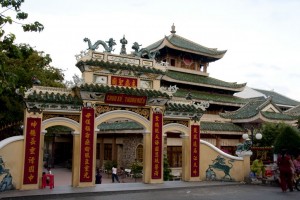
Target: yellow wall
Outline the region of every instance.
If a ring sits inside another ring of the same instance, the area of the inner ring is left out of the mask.
[[[2,156],[2,158],[5,164],[5,169],[9,169],[10,174],[11,172],[13,184],[16,189],[20,189],[22,181],[21,178],[22,177],[21,173],[23,173],[22,159],[24,158],[24,154],[23,150],[24,140],[23,136],[14,136],[1,141],[0,144],[0,156]],[[1,179],[2,181],[2,176]]]
[[[200,143],[200,174],[201,180],[206,180],[206,171],[209,167],[209,165],[213,165],[213,160],[214,160],[219,156],[223,158],[224,158],[225,162],[224,164],[230,167],[229,174],[233,181],[243,181],[246,175],[250,174],[250,162],[248,162],[250,157],[250,155],[247,156],[243,158],[241,157],[232,156],[232,155],[225,153],[219,149],[207,142],[201,140]],[[222,179],[225,175],[224,171],[215,169],[216,168],[212,168],[216,174],[217,175],[216,179]],[[228,176],[224,179],[229,179]],[[234,161],[229,161],[229,160],[233,160]],[[249,167],[246,166],[249,165]]]

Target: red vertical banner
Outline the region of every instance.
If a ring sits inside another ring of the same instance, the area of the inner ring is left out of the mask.
[[[152,128],[152,179],[161,179],[162,177],[162,123],[162,114],[160,113],[153,113]]]
[[[80,174],[80,182],[92,182],[93,168],[93,159],[94,129],[94,119],[95,117],[93,108],[88,108],[84,107],[82,110],[82,117],[81,144],[81,153]]]
[[[25,154],[24,167],[24,171],[23,184],[37,184],[38,180],[39,153],[40,145],[41,124],[41,118],[27,118],[26,133]]]
[[[192,125],[191,128],[191,177],[198,177],[199,175],[199,170],[200,152],[200,126],[198,125]]]

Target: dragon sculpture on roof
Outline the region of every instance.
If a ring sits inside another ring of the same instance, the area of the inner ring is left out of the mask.
[[[112,38],[111,38],[107,41],[105,42],[101,40],[96,41],[92,46],[92,44],[89,38],[84,38],[84,42],[88,42],[88,48],[89,50],[93,50],[93,51],[97,49],[98,49],[99,45],[102,45],[104,47],[105,51],[106,52],[111,53],[111,51],[114,51],[113,46],[117,44],[116,43],[114,39]],[[107,42],[108,44],[108,45],[106,44]]]
[[[151,52],[146,48],[142,48],[140,51],[139,49],[141,45],[136,42],[134,42],[132,48],[133,49],[135,50],[134,53],[135,56],[140,57],[145,54],[147,55],[149,59],[155,59],[156,55],[160,54],[159,53],[159,51]]]

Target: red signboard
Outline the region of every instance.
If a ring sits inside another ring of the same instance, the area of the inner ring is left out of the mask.
[[[25,154],[24,167],[24,171],[23,184],[37,184],[38,180],[38,174],[39,154],[40,144],[41,124],[41,119],[39,118],[27,118],[26,133]]]
[[[192,125],[191,128],[191,177],[198,177],[199,175],[199,169],[200,151],[200,126],[198,125]]]
[[[135,78],[122,77],[112,76],[111,79],[111,85],[122,86],[131,87],[136,88],[137,86],[137,79]]]
[[[92,182],[93,168],[93,153],[94,133],[94,109],[92,108],[86,108],[85,106],[82,110],[82,120],[81,141],[81,149],[80,178],[80,182]]]
[[[131,106],[145,106],[147,101],[147,97],[145,96],[138,96],[122,94],[115,94],[107,93],[105,96],[105,103],[112,104],[133,105]]]
[[[162,114],[158,113],[153,113],[152,128],[152,179],[161,179],[162,177],[162,123],[163,125],[162,118]]]

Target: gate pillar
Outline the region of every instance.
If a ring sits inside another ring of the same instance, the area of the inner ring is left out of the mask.
[[[80,149],[79,158],[80,162],[79,163],[79,187],[87,187],[94,186],[95,184],[95,165],[94,165],[96,149],[95,147],[96,145],[95,122],[95,112],[93,108],[91,107],[85,107],[82,109],[81,120],[81,132],[79,140],[80,140],[80,144],[78,149]]]
[[[151,109],[150,117],[151,127],[151,133],[149,134],[145,134],[144,137],[144,146],[145,144],[144,157],[146,159],[144,163],[144,167],[145,171],[144,176],[144,182],[147,183],[162,183],[163,181],[163,136],[162,132],[163,122],[163,115],[162,110],[159,106],[155,108]]]
[[[182,151],[183,151],[182,156],[183,161],[182,164],[182,180],[187,181],[200,181],[200,126],[198,121],[198,123],[194,122],[190,122],[189,125],[189,135],[187,136],[182,136],[183,140],[182,146],[183,144]]]
[[[38,189],[40,185],[43,167],[43,151],[41,150],[44,142],[44,135],[41,129],[42,115],[42,111],[36,111],[32,112],[27,112],[26,110],[24,122],[24,129],[23,133],[24,137],[24,143],[23,158],[22,160],[23,164],[23,168],[21,168],[22,172],[20,173],[22,176],[20,189],[23,190]]]

